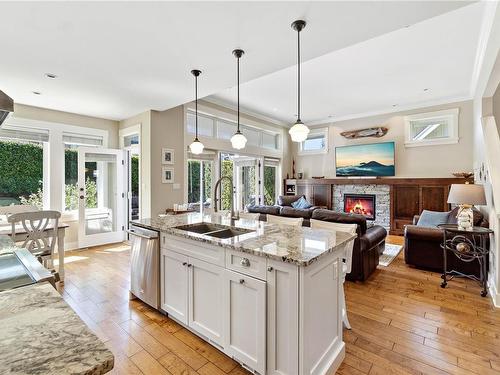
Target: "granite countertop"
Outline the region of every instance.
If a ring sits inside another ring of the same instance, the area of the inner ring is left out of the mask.
[[[324,255],[330,253],[343,246],[357,236],[345,232],[337,231],[331,231],[284,225],[269,224],[263,221],[242,219],[234,221],[220,215],[203,215],[199,213],[188,213],[179,215],[162,215],[158,217],[131,221],[132,224],[145,228],[163,232],[190,239],[273,259],[295,264],[299,266],[308,266]],[[253,230],[252,232],[225,239],[218,238],[177,229],[178,226],[198,224],[204,222]]]
[[[103,374],[111,370],[114,364],[113,354],[106,347],[87,327],[54,289],[49,283],[42,283],[5,291],[0,293],[0,373],[5,374]]]

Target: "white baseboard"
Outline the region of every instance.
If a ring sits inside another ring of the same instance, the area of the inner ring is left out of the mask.
[[[488,283],[488,291],[493,303],[496,308],[500,308],[500,295],[497,289],[496,288],[495,283],[490,280]]]

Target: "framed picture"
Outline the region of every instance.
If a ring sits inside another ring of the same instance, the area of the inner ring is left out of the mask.
[[[174,163],[174,150],[172,149],[166,148],[162,148],[162,164],[173,165]]]
[[[166,184],[170,183],[174,183],[174,169],[172,168],[166,167],[162,167],[162,183]]]

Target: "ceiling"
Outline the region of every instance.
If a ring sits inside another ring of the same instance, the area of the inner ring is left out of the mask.
[[[295,82],[296,37],[290,27],[292,20],[302,18],[309,22],[303,36],[303,60],[308,62],[304,67],[304,120],[317,120],[331,113],[339,114],[368,110],[396,102],[401,103],[404,96],[418,85],[432,88],[432,92],[444,92],[444,87],[451,83],[453,92],[463,88],[451,81],[456,79],[462,83],[465,72],[470,70],[469,47],[475,34],[474,20],[463,19],[463,31],[454,22],[446,23],[449,35],[426,33],[419,38],[415,33],[422,21],[467,6],[467,2],[457,1],[381,2],[103,2],[0,3],[1,22],[2,54],[0,61],[0,88],[19,103],[110,119],[120,120],[150,109],[162,110],[191,101],[193,97],[193,79],[189,72],[193,68],[202,69],[199,86],[200,97],[218,93],[217,99],[230,102],[234,99],[231,93],[224,90],[235,85],[235,60],[230,51],[238,46],[247,52],[242,59],[242,82],[249,82],[242,90],[242,100],[248,108],[288,122],[293,119]],[[447,67],[437,82],[435,75],[421,76],[421,62],[431,58],[432,66]],[[460,56],[447,44],[457,44],[459,36],[464,37]],[[51,79],[44,77],[45,72],[56,74],[59,78]],[[445,48],[446,54],[435,54],[438,46]],[[374,45],[372,39],[382,41]],[[425,50],[428,43],[433,48]]]
[[[306,61],[302,66],[302,120],[306,123],[315,124],[398,111],[446,102],[470,99],[483,16],[484,3],[476,3],[425,21],[347,47]],[[293,124],[297,110],[296,65],[245,83],[241,88],[241,101],[246,110],[268,116],[289,124]],[[234,90],[226,90],[209,98],[213,101],[233,105],[235,96]],[[302,47],[305,51],[310,48],[305,39]]]

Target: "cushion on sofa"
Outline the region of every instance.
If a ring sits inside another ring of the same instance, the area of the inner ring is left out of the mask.
[[[298,209],[307,209],[313,206],[307,201],[305,197],[302,196],[301,198],[291,204],[293,208]]]
[[[363,215],[351,214],[339,212],[335,212],[330,210],[324,209],[318,209],[313,211],[312,218],[314,219],[333,222],[351,224],[358,224],[358,235],[360,236],[365,234],[367,230],[367,223],[366,219]]]
[[[417,225],[423,227],[436,227],[440,224],[444,224],[448,222],[450,212],[440,212],[427,210],[423,210],[418,220]]]
[[[277,204],[280,206],[287,206],[291,207],[293,203],[299,200],[301,198],[306,196],[302,195],[298,195],[288,196],[290,195],[282,196],[284,195],[278,197],[278,199]]]

